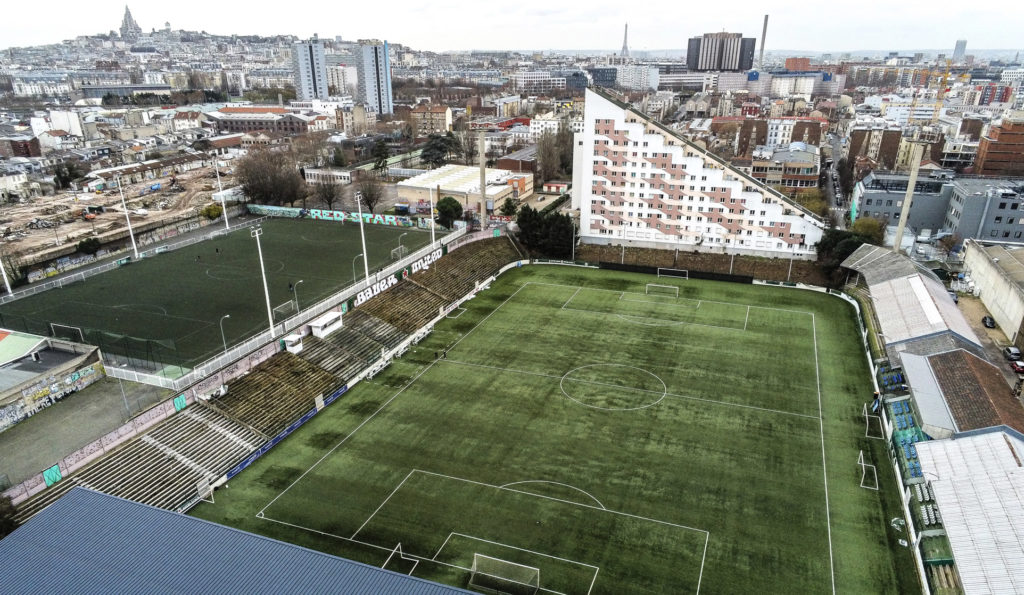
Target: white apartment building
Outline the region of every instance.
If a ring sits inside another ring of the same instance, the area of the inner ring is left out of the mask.
[[[815,257],[815,247],[827,224],[783,195],[767,187],[636,110],[599,91],[587,90],[583,133],[576,136],[572,205],[580,210],[580,232],[582,241],[590,243],[722,252],[811,259]]]
[[[1024,87],[1024,68],[1017,68],[1015,69],[1010,69],[1004,70],[1001,74],[1000,81],[1005,85],[1019,88]]]
[[[658,89],[659,83],[659,72],[657,67],[642,65],[624,65],[617,67],[616,73],[616,84],[623,88],[641,91],[654,90]]]
[[[791,119],[774,118],[768,120],[768,130],[767,134],[766,145],[772,149],[787,146],[791,143],[793,129],[796,122]]]
[[[390,61],[387,41],[382,42],[377,40],[361,41],[357,53],[358,89],[358,99],[367,104],[370,110],[379,114],[393,114],[392,79]]]
[[[292,49],[293,76],[297,99],[301,101],[308,101],[314,99],[324,99],[329,96],[328,89],[326,62],[323,43],[315,36],[310,41],[296,42]]]
[[[553,77],[550,72],[542,71],[522,71],[513,73],[510,77],[510,80],[513,84],[514,89],[518,91],[539,92],[544,92],[566,88],[566,79],[563,77]]]
[[[530,139],[535,142],[546,132],[555,134],[566,126],[568,118],[559,116],[553,112],[550,112],[537,116],[531,119],[530,126]]]

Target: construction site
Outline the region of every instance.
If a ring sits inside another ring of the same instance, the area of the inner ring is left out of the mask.
[[[101,245],[127,238],[126,208],[136,235],[194,218],[204,206],[209,205],[218,187],[217,174],[212,167],[200,167],[160,178],[152,178],[134,183],[123,177],[123,186],[93,191],[63,191],[55,195],[35,196],[5,205],[0,220],[0,235],[4,265],[17,276],[18,269],[53,260],[76,253],[79,241],[95,237]],[[223,168],[220,172],[220,185],[233,186],[231,171]]]

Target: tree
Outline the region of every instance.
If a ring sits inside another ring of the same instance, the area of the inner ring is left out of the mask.
[[[437,221],[440,225],[446,228],[451,229],[454,221],[461,218],[463,213],[463,208],[460,202],[451,196],[446,196],[437,202],[436,209],[438,214]]]
[[[512,198],[511,197],[507,197],[502,205],[500,209],[500,214],[504,216],[512,216],[516,214],[517,208]]]
[[[19,526],[15,518],[15,509],[9,496],[0,496],[0,540],[11,533]]]
[[[343,150],[339,147],[336,147],[333,152],[332,159],[332,165],[339,168],[346,167],[348,163]]]
[[[436,134],[429,134],[427,143],[424,146],[421,153],[421,160],[426,163],[433,169],[440,167],[447,162],[447,149],[441,136]]]
[[[331,178],[327,178],[313,187],[313,194],[320,202],[326,206],[328,210],[333,210],[334,206],[340,194],[338,184]]]
[[[539,168],[539,176],[542,182],[552,180],[558,176],[561,160],[554,135],[545,130],[538,139],[537,144],[537,157]]]
[[[883,243],[886,224],[883,221],[870,217],[859,217],[851,227],[851,231],[862,238],[864,242],[881,246]]]
[[[382,171],[387,167],[387,163],[390,156],[390,151],[386,143],[383,139],[378,139],[375,144],[372,152],[372,156],[374,159],[374,170]]]
[[[570,257],[573,247],[575,232],[571,216],[553,211],[546,213],[541,213],[526,204],[519,212],[517,223],[519,230],[519,239],[526,247],[543,255],[554,258],[565,258]]]
[[[446,152],[446,160],[450,161],[458,157],[463,153],[463,149],[461,141],[449,130],[442,138],[443,145]]]
[[[384,197],[384,191],[382,182],[378,176],[367,172],[360,177],[358,184],[358,191],[361,195],[361,202],[371,214]]]
[[[81,164],[81,162],[74,160],[63,162],[54,169],[54,180],[55,186],[59,189],[66,189],[70,187],[71,183],[83,177],[89,170],[88,166]]]
[[[258,204],[277,205],[287,204],[292,205],[306,195],[305,183],[290,156],[282,152],[259,148],[252,151],[238,162],[235,173],[243,191],[248,200]]]
[[[835,166],[839,179],[841,189],[844,195],[848,196],[852,193],[854,182],[853,161],[844,157],[839,159]]]
[[[91,237],[82,240],[78,243],[77,248],[78,252],[85,254],[94,255],[98,252],[102,245],[100,241],[96,238]]]
[[[327,140],[328,136],[326,132],[318,131],[313,131],[302,135],[294,139],[291,146],[294,153],[297,163],[313,167],[320,167],[326,163],[327,151]]]
[[[948,253],[952,252],[954,249],[962,243],[962,237],[958,234],[955,233],[950,235],[945,236],[938,240],[938,246],[943,250]]]

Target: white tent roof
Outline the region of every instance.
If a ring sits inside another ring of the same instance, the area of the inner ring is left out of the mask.
[[[934,438],[949,438],[957,429],[941,388],[931,369],[927,357],[904,353],[901,359],[919,414],[919,419],[923,430],[930,436]]]
[[[985,434],[948,440],[928,441],[917,444],[919,459],[926,478],[930,480],[965,592],[969,595],[999,593],[1024,593],[1024,441],[1004,432],[992,432]]]

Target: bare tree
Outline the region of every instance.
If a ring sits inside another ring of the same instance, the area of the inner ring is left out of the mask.
[[[252,151],[238,162],[235,173],[245,195],[249,201],[259,204],[281,205],[287,203],[291,205],[307,196],[306,185],[290,156],[282,152],[260,148]]]
[[[313,194],[320,202],[326,206],[328,210],[333,210],[335,204],[338,200],[340,196],[340,190],[338,185],[333,179],[327,178],[327,179],[315,185],[313,189]]]
[[[325,164],[329,153],[327,145],[328,133],[321,131],[312,131],[295,138],[292,143],[292,150],[295,156],[296,161],[300,164],[313,167],[319,167]]]
[[[373,173],[365,172],[359,180],[357,190],[362,196],[362,203],[369,212],[373,212],[380,203],[384,197],[384,190],[383,185],[379,177]]]
[[[478,132],[465,129],[456,132],[455,134],[461,144],[464,154],[466,165],[474,165],[478,152]]]

